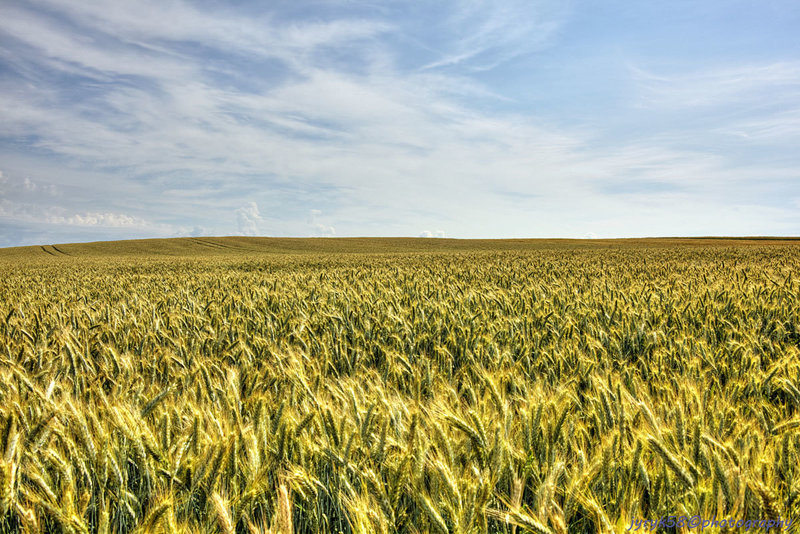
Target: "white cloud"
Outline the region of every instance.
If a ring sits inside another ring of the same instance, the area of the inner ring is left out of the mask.
[[[370,38],[387,31],[390,27],[386,22],[363,19],[339,19],[330,21],[288,22],[274,20],[270,14],[249,16],[218,8],[215,12],[202,11],[189,3],[181,1],[164,2],[145,0],[132,4],[105,0],[81,3],[64,0],[46,0],[37,2],[71,19],[83,31],[63,31],[63,26],[10,5],[0,8],[1,17],[16,22],[3,28],[16,38],[42,50],[51,59],[62,62],[63,69],[73,64],[101,71],[149,76],[168,77],[171,71],[177,79],[187,72],[186,55],[170,49],[176,43],[190,42],[242,55],[276,58],[298,67],[314,59],[309,55],[321,47],[331,47]],[[94,44],[91,39],[74,37],[87,31],[99,33],[105,37]],[[116,62],[124,58],[128,62]]]
[[[115,229],[135,229],[151,231],[158,234],[162,234],[171,230],[169,225],[153,223],[139,217],[119,212],[98,211],[73,212],[61,206],[48,205],[34,202],[16,201],[3,197],[0,201],[0,219],[5,219],[4,223],[84,227],[93,227]]]
[[[263,220],[259,212],[258,205],[254,202],[250,202],[245,205],[235,210],[239,232],[243,235],[248,236],[257,236],[262,234],[261,225]]]
[[[23,195],[30,198],[33,197],[55,196],[59,193],[59,189],[55,184],[41,181],[36,181],[27,176],[21,180],[5,175],[0,170],[0,186],[6,186],[0,192],[0,194],[7,194],[11,196],[16,197]]]
[[[318,237],[330,237],[335,236],[336,232],[334,227],[326,225],[319,223],[312,226],[313,236]]]
[[[46,222],[52,224],[64,224],[76,226],[96,226],[114,228],[145,228],[149,226],[147,222],[141,219],[124,214],[107,212],[103,213],[97,212],[88,212],[83,214],[77,214],[65,217],[53,215],[47,217]]]
[[[307,222],[311,230],[311,237],[331,237],[336,235],[335,227],[321,223],[318,219],[323,213],[320,209],[310,209],[308,220]]]
[[[194,226],[194,227],[177,232],[176,236],[201,237],[210,235],[207,228],[202,226]]]
[[[419,235],[419,237],[426,238],[444,238],[446,233],[442,230],[437,230],[433,231],[429,230],[423,230]]]

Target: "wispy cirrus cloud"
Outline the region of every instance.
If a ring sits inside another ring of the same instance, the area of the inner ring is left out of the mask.
[[[790,143],[796,143],[800,138],[800,107],[775,112],[767,117],[760,117],[741,120],[721,130],[725,134],[742,137],[747,140],[758,143],[771,144],[783,142]]]
[[[662,74],[631,68],[638,87],[637,105],[661,117],[678,116],[684,121],[679,127],[672,121],[671,127],[661,135],[662,142],[670,139],[674,144],[689,145],[714,153],[718,159],[727,159],[732,167],[763,166],[765,175],[772,175],[776,165],[785,165],[788,147],[796,145],[800,138],[800,61],[781,61],[730,65],[696,71]],[[793,174],[790,165],[783,168]],[[669,119],[661,119],[669,125]]]
[[[454,38],[439,50],[440,56],[422,68],[431,69],[463,64],[474,70],[488,70],[519,55],[523,55],[547,46],[570,12],[570,2],[480,0],[480,1],[457,4],[448,14],[441,25],[442,29]]]
[[[800,62],[787,61],[768,63],[761,63],[723,67],[683,73],[660,74],[631,66],[632,73],[640,88],[640,105],[663,108],[704,107],[727,107],[733,104],[777,106],[787,102],[796,103],[800,92]]]

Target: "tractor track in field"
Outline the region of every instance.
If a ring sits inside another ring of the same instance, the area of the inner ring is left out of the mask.
[[[225,248],[215,243],[212,243],[204,241],[197,239],[192,240],[197,244],[204,247],[216,249]]]
[[[234,249],[237,247],[232,247],[228,245],[213,242],[199,239],[195,238],[194,241],[199,244],[208,247],[212,248],[225,249]]]

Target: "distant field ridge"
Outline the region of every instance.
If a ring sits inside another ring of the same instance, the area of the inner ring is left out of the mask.
[[[425,238],[392,237],[388,238],[359,237],[353,238],[286,238],[228,236],[224,237],[198,237],[126,240],[0,248],[0,258],[38,257],[51,258],[130,255],[167,256],[203,256],[223,254],[381,253],[434,252],[450,252],[484,250],[528,250],[557,248],[623,248],[633,246],[669,247],[674,246],[715,246],[785,244],[800,242],[800,237],[776,237],[762,236],[740,237],[678,237],[656,238],[600,239],[479,239]]]

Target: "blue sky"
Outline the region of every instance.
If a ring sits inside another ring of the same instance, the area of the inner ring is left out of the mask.
[[[409,2],[345,0],[247,2],[4,0],[0,5],[0,246],[133,238],[203,235],[528,237],[619,237],[693,235],[800,235],[800,4],[794,1],[446,1]]]

